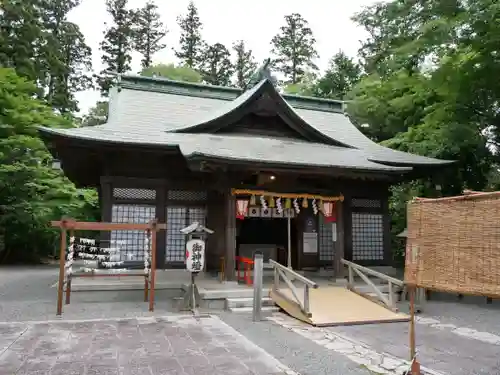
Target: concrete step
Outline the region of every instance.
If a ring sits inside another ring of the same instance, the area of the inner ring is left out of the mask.
[[[228,289],[200,290],[200,297],[207,300],[210,299],[220,299],[241,298],[253,298],[253,289],[250,287],[246,288],[242,287],[240,288]],[[265,288],[262,292],[262,296],[269,296],[269,289]]]
[[[236,307],[232,308],[230,308],[227,310],[236,313],[252,313],[253,309],[252,307]],[[261,311],[265,313],[279,312],[279,308],[276,306],[263,306]]]
[[[226,309],[245,307],[252,307],[253,305],[253,298],[227,298],[226,301]],[[268,297],[263,297],[262,302],[262,306],[274,306],[274,302]]]

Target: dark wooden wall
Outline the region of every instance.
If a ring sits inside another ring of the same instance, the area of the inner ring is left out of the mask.
[[[225,260],[226,270],[234,270],[234,258],[236,251],[235,200],[229,192],[232,187],[256,188],[280,192],[303,192],[330,195],[344,195],[345,201],[337,206],[338,221],[334,268],[339,269],[339,256],[352,259],[352,208],[350,203],[353,198],[377,199],[382,202],[381,207],[373,210],[384,214],[384,260],[373,263],[378,265],[391,264],[390,234],[390,218],[388,214],[388,182],[381,181],[357,180],[316,176],[305,177],[297,173],[280,173],[276,179],[265,186],[255,186],[244,182],[244,176],[252,175],[247,171],[236,171],[222,173],[211,173],[193,172],[189,170],[184,159],[176,156],[155,155],[151,153],[137,154],[122,154],[109,155],[103,168],[106,174],[101,177],[100,192],[102,200],[102,220],[111,221],[111,208],[113,203],[123,203],[113,197],[113,188],[147,188],[156,190],[156,215],[160,222],[165,222],[165,207],[171,204],[190,204],[186,202],[168,201],[166,191],[174,189],[208,191],[207,201],[191,203],[197,205],[205,205],[207,209],[207,226],[215,231],[214,235],[210,236],[207,242],[207,269],[212,270],[219,270],[222,256]],[[158,268],[183,265],[164,264],[165,257],[166,237],[163,232],[158,237]],[[128,199],[126,203],[146,203],[142,201],[133,202]],[[361,262],[369,265],[371,262]]]

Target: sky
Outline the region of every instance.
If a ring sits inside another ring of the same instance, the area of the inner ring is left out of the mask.
[[[260,0],[245,1],[224,0],[195,0],[203,26],[202,37],[210,44],[218,42],[230,47],[235,40],[244,39],[248,47],[252,50],[258,62],[270,56],[270,41],[284,23],[284,16],[293,13],[299,13],[308,21],[317,41],[316,48],[320,56],[316,62],[321,70],[325,70],[331,57],[341,49],[350,57],[355,57],[361,41],[366,38],[366,33],[352,21],[351,17],[365,6],[373,4],[376,0]],[[106,11],[104,0],[82,0],[82,4],[71,12],[69,20],[78,24],[93,52],[93,69],[97,72],[102,70],[99,47],[106,25],[111,20]],[[164,41],[168,46],[154,56],[154,63],[177,63],[172,49],[177,47],[180,33],[176,20],[177,16],[186,13],[189,0],[178,0],[172,1],[156,0],[162,20],[169,31]],[[80,110],[84,113],[100,99],[100,94],[96,91],[85,91],[77,95],[80,105]],[[133,55],[132,74],[139,71],[140,55]],[[144,5],[147,0],[129,0],[129,7],[134,8]]]

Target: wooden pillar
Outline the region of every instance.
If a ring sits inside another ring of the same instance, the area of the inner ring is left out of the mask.
[[[336,220],[337,240],[335,243],[334,262],[333,266],[334,268],[334,274],[336,278],[341,278],[345,276],[345,268],[340,261],[344,258],[345,252],[345,245],[344,216],[344,212],[343,208],[344,206],[343,202],[336,202],[336,214],[337,222]]]
[[[391,218],[389,208],[389,197],[385,196],[381,201],[382,205],[383,223],[383,238],[384,260],[384,264],[392,266],[394,258],[392,253],[391,244]]]
[[[228,190],[225,195],[226,220],[225,231],[226,238],[225,245],[225,266],[226,280],[231,281],[235,280],[235,267],[236,245],[236,200],[234,196]]]

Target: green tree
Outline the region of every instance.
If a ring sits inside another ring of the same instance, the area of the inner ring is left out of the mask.
[[[88,111],[83,117],[81,122],[81,126],[92,126],[101,125],[106,123],[108,117],[109,109],[109,101],[98,101],[95,106],[91,107]]]
[[[104,33],[104,38],[100,45],[102,52],[102,56],[101,60],[105,67],[98,78],[98,82],[101,89],[101,93],[105,96],[107,96],[115,74],[121,74],[130,71],[131,67],[131,60],[133,27],[133,14],[127,7],[128,0],[106,0],[107,11],[112,16],[112,24],[108,26]]]
[[[37,129],[37,125],[69,127],[71,123],[55,113],[40,101],[34,98],[36,86],[17,75],[13,69],[0,68],[0,232],[3,236],[5,248],[0,261],[36,260],[53,252],[57,233],[48,228],[49,221],[60,218],[63,214],[81,218],[95,216],[97,201],[95,192],[77,189],[58,171],[52,169],[52,158],[39,137]]]
[[[41,20],[41,11],[39,1],[11,0],[4,0],[0,2],[0,66],[14,68],[19,75],[26,78],[31,81],[38,82],[40,75],[44,75],[40,62],[38,53],[43,39],[43,26]],[[38,95],[42,94],[39,90]]]
[[[233,50],[236,55],[233,67],[235,76],[234,82],[235,86],[243,89],[257,68],[257,64],[253,55],[252,50],[248,49],[247,48],[243,40],[239,40],[233,44]]]
[[[200,72],[205,83],[213,85],[226,86],[230,86],[233,73],[233,67],[230,58],[230,52],[222,43],[216,43],[212,45],[206,46],[204,53],[204,60],[200,68]]]
[[[369,37],[363,44],[360,52],[365,68],[371,74],[360,81],[353,91],[348,111],[358,124],[367,124],[361,130],[390,147],[423,155],[456,160],[456,164],[436,177],[441,187],[440,195],[459,194],[465,188],[479,190],[495,186],[498,160],[489,145],[497,146],[500,132],[500,113],[498,105],[500,101],[500,84],[494,79],[500,72],[500,57],[497,50],[500,21],[497,0],[480,0],[472,2],[431,0],[426,2],[402,1],[394,0],[367,8],[356,16],[356,20],[368,31]],[[404,218],[401,201],[409,190],[408,185],[400,187],[404,190],[393,196],[393,217]],[[419,181],[411,188],[426,196],[437,194],[429,181]]]
[[[316,41],[310,28],[307,21],[299,14],[295,13],[285,16],[285,25],[280,28],[280,33],[274,36],[271,41],[272,49],[272,54],[274,55],[273,64],[276,70],[282,73],[285,77],[285,83],[297,84],[309,70],[318,70],[313,60],[318,56],[315,47]]]
[[[191,68],[197,68],[202,60],[202,56],[204,44],[201,36],[202,24],[199,17],[197,8],[192,0],[190,1],[186,15],[177,17],[177,21],[181,30],[181,34],[179,44],[179,49],[175,51],[175,56],[180,60],[183,65],[186,65]]]
[[[176,66],[173,64],[159,64],[148,67],[142,70],[140,74],[144,76],[153,77],[158,77],[165,78],[178,81],[201,83],[202,81],[202,77],[200,73],[193,69],[186,66]]]
[[[69,12],[80,4],[79,0],[68,1],[64,0],[44,0],[43,5],[42,21],[45,34],[45,42],[41,49],[46,72],[46,82],[43,86],[47,88],[45,98],[50,105],[61,113],[66,114],[77,112],[78,108],[75,93],[92,87],[91,69],[92,65],[92,52],[78,26],[67,19]]]
[[[362,73],[361,68],[353,59],[348,57],[344,52],[340,51],[330,60],[328,68],[323,76],[320,77],[315,86],[316,96],[327,98],[340,99],[344,99],[347,95],[359,81]]]
[[[152,63],[152,58],[154,54],[166,47],[166,44],[162,42],[167,33],[167,30],[161,21],[157,5],[152,0],[148,0],[145,5],[134,12],[134,30],[133,37],[135,50],[141,54],[142,56],[141,64],[142,68],[148,68]]]

